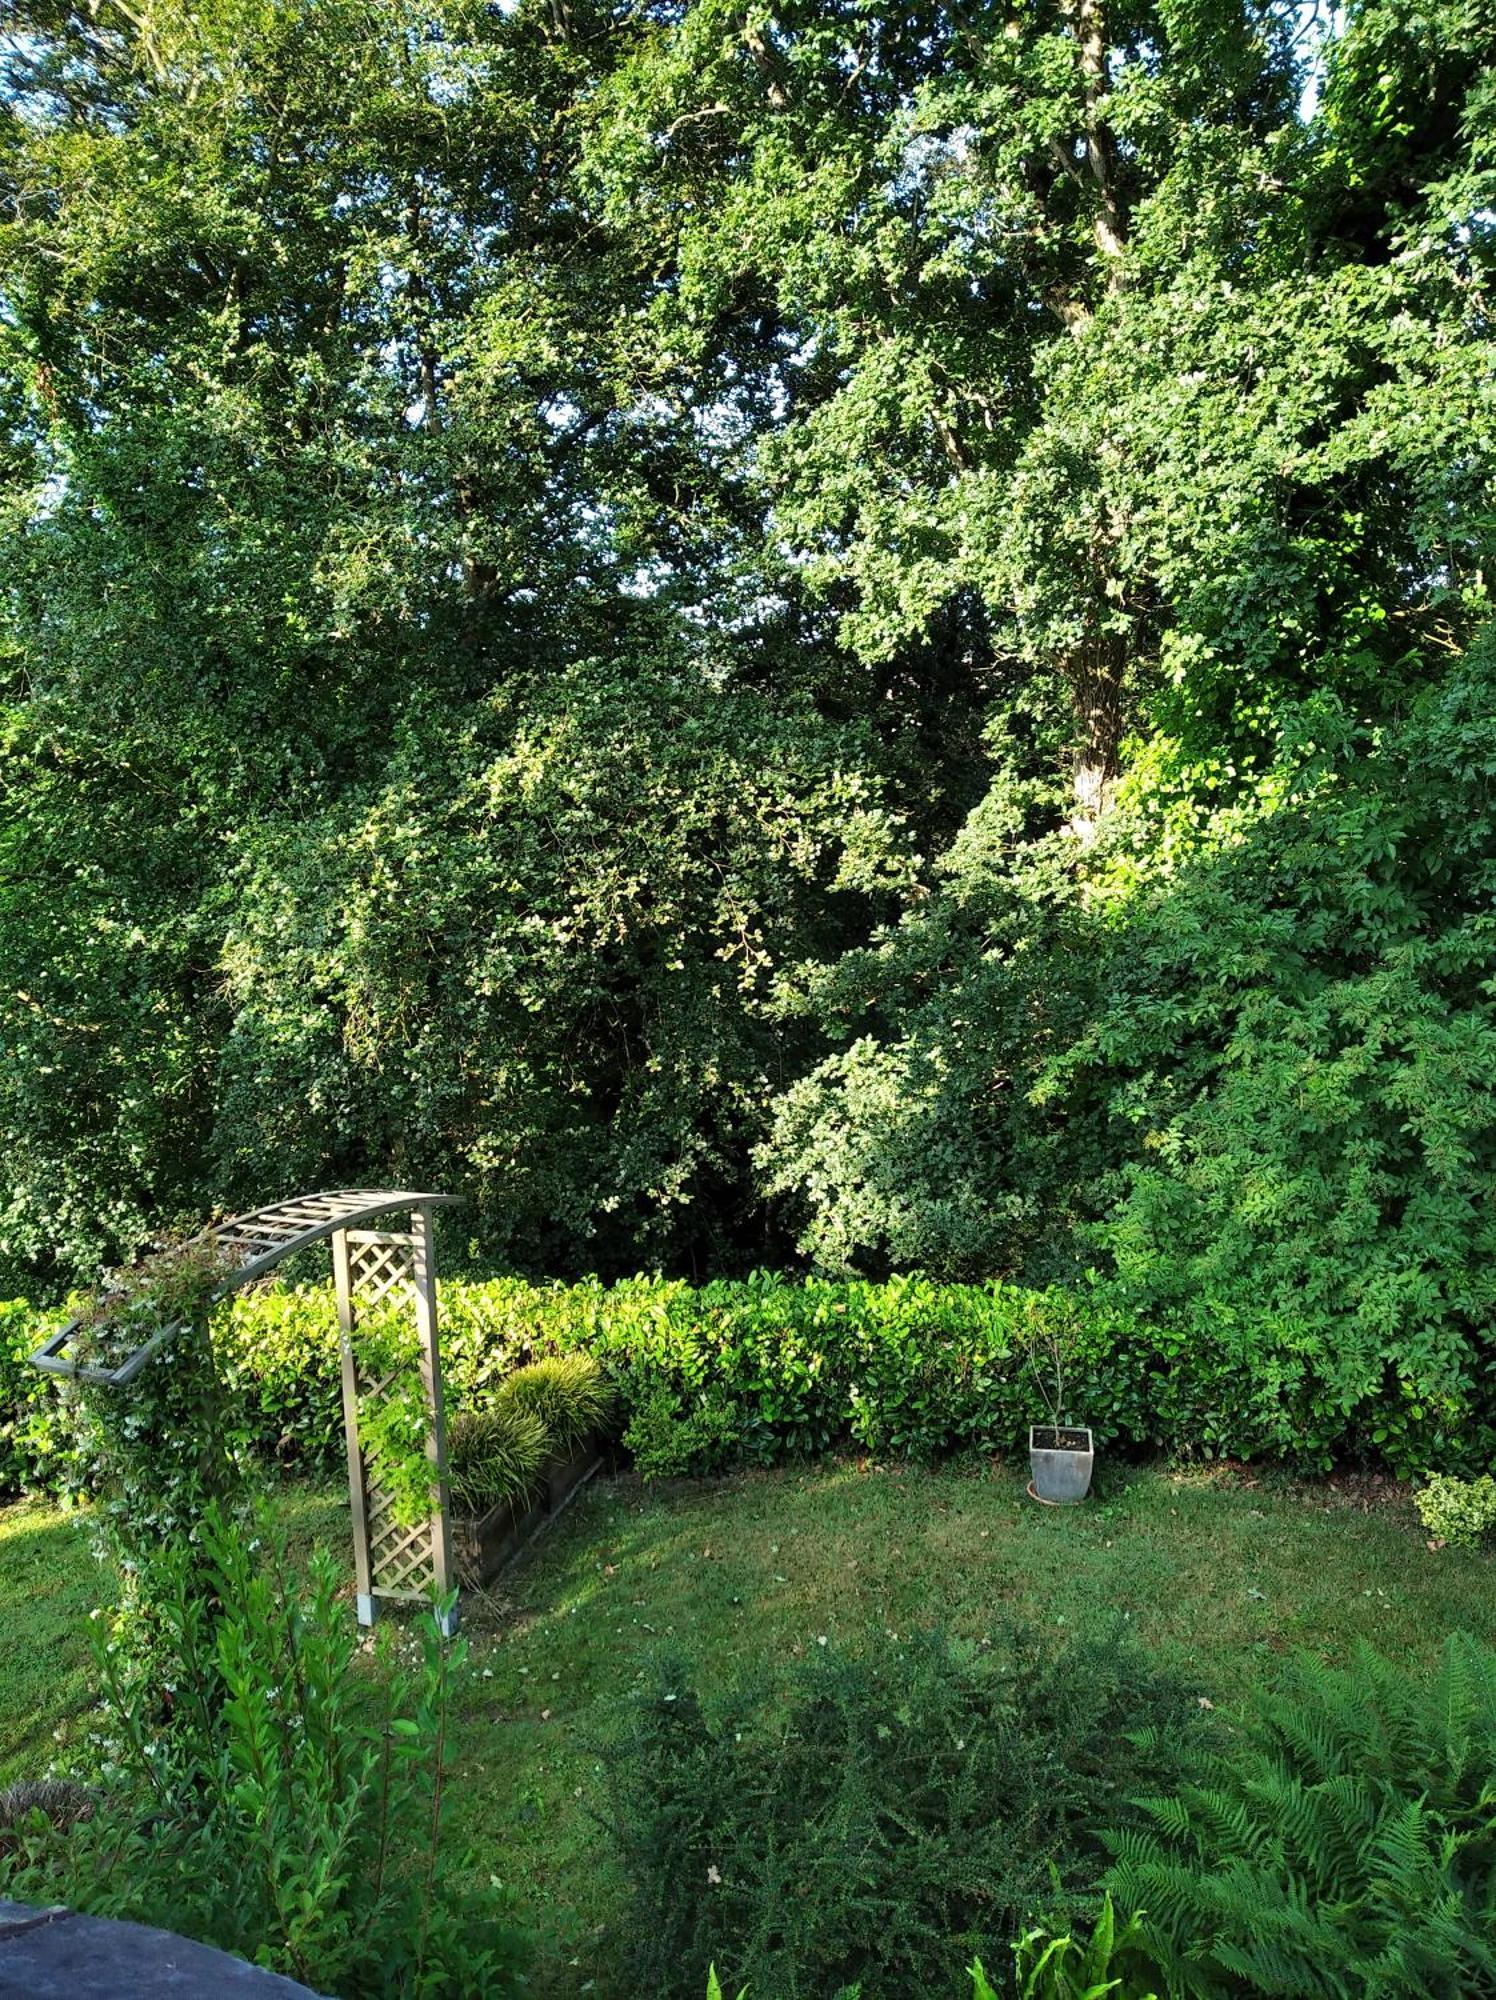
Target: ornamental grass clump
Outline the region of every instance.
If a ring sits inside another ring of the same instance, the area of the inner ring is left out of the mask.
[[[521,1511],[538,1493],[543,1467],[553,1452],[551,1436],[541,1416],[514,1400],[500,1400],[488,1409],[458,1416],[449,1427],[447,1441],[449,1491],[455,1504],[464,1512],[481,1515],[504,1502]]]
[[[542,1421],[557,1452],[566,1452],[603,1428],[612,1413],[613,1390],[596,1359],[581,1352],[543,1358],[512,1373],[499,1390],[498,1402],[531,1412]]]

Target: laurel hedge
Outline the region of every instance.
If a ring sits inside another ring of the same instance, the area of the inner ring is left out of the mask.
[[[452,1409],[482,1409],[514,1367],[542,1355],[586,1350],[600,1358],[618,1388],[621,1437],[646,1475],[696,1474],[851,1448],[884,1460],[1015,1452],[1044,1405],[1026,1358],[1031,1340],[1059,1341],[1069,1355],[1068,1413],[1092,1425],[1101,1445],[1127,1451],[1277,1460],[1302,1469],[1373,1458],[1402,1473],[1478,1469],[1496,1450],[1496,1393],[1482,1355],[1444,1381],[1419,1381],[1389,1359],[1352,1394],[1301,1329],[1219,1316],[1208,1333],[1143,1322],[1105,1288],[1034,1290],[1007,1284],[940,1284],[912,1276],[877,1283],[761,1276],[703,1286],[644,1276],[611,1285],[448,1280],[442,1287],[442,1345],[448,1401]],[[245,1447],[263,1459],[316,1475],[336,1471],[343,1455],[336,1325],[330,1286],[282,1287],[237,1297],[221,1312],[214,1332]],[[75,1472],[57,1388],[25,1360],[57,1316],[0,1303],[0,1490],[66,1489]]]

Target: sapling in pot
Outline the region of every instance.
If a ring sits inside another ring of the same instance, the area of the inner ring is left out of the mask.
[[[1071,1324],[1050,1316],[1036,1317],[1029,1328],[1026,1361],[1051,1422],[1030,1427],[1031,1494],[1045,1505],[1070,1505],[1082,1500],[1089,1490],[1094,1460],[1093,1436],[1090,1428],[1067,1422],[1066,1367],[1075,1338]]]

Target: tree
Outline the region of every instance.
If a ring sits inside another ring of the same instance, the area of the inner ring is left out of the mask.
[[[1425,718],[1466,689],[1489,600],[1493,528],[1491,0],[1364,0],[1331,25],[1275,0],[1038,0],[1020,7],[692,4],[242,0],[89,10],[18,0],[3,82],[0,369],[5,464],[0,955],[22,975],[0,1003],[3,1256],[34,1283],[217,1202],[263,1195],[267,1160],[342,1179],[417,1168],[471,1185],[487,1249],[548,1267],[779,1257],[792,1238],[823,1258],[1059,1271],[1125,1252],[1150,1172],[1234,1066],[1242,1007],[1284,998],[1275,926],[1310,919],[1272,862],[1321,836],[1342,844],[1312,893],[1339,912],[1272,1027],[1270,1074],[1314,1029],[1320,981],[1356,983],[1390,946],[1362,920],[1369,858],[1390,842],[1407,941],[1467,938],[1474,876],[1441,902],[1404,845],[1386,773],[1453,752]],[[1424,827],[1470,806],[1461,773],[1419,769]],[[1410,1037],[1446,989],[1422,972],[1381,999]],[[1403,1086],[1387,1074],[1371,1090],[1379,1131]],[[1193,1040],[1174,1054],[1147,1039],[1187,1018]],[[1207,916],[1219,956],[1181,947]]]

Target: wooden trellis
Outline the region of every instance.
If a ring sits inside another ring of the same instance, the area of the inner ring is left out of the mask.
[[[357,1189],[315,1193],[280,1202],[205,1229],[200,1238],[225,1260],[225,1276],[213,1295],[219,1299],[264,1275],[293,1253],[330,1238],[340,1340],[343,1403],[353,1534],[357,1614],[361,1624],[373,1624],[378,1603],[445,1601],[454,1580],[431,1211],[454,1198],[431,1193]],[[360,1409],[398,1389],[403,1370],[372,1380],[361,1365],[356,1334],[359,1317],[391,1306],[412,1314],[428,1421],[433,1497],[431,1517],[411,1526],[397,1520],[391,1497],[377,1486],[360,1441]],[[56,1334],[31,1358],[35,1366],[51,1373],[123,1389],[171,1341],[180,1328],[165,1327],[110,1369],[75,1357],[80,1327],[75,1321]],[[408,1216],[405,1229],[369,1226],[394,1220]],[[455,1630],[455,1608],[443,1625]]]

